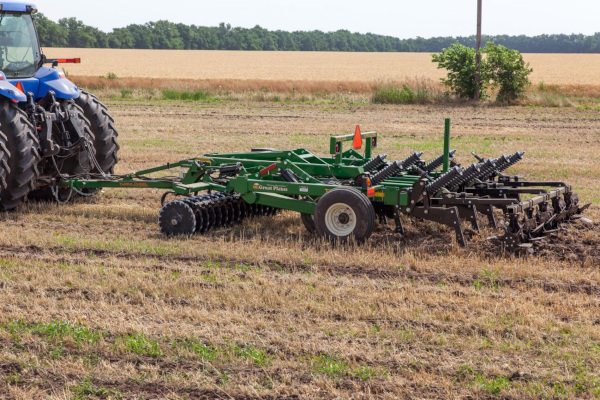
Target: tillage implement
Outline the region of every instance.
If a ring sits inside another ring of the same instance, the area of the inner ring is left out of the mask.
[[[332,241],[362,243],[370,237],[377,221],[384,224],[389,218],[395,222],[395,232],[404,233],[402,220],[407,217],[439,223],[453,229],[458,245],[466,245],[461,221],[467,221],[474,230],[479,230],[479,215],[485,216],[491,227],[504,230],[502,234],[494,237],[508,252],[532,248],[532,243],[559,229],[561,223],[577,218],[590,205],[580,206],[578,197],[567,183],[530,181],[506,174],[507,170],[523,158],[525,152],[517,152],[487,160],[473,153],[477,162],[465,167],[457,164],[449,145],[450,123],[447,119],[443,153],[433,160],[425,161],[422,152],[416,152],[399,161],[388,161],[384,154],[372,155],[378,144],[377,132],[361,133],[358,126],[354,134],[330,137],[330,157],[320,157],[304,149],[289,150],[257,149],[243,153],[209,154],[121,176],[106,176],[101,179],[78,178],[61,180],[61,191],[75,190],[79,192],[109,187],[165,189],[159,219],[160,230],[167,235],[189,235],[241,223],[245,218],[274,215],[282,209],[299,212],[306,229]],[[180,170],[179,177],[155,177],[170,170]],[[505,216],[499,224],[495,216],[501,213]],[[166,202],[168,195],[177,196],[173,200]],[[364,147],[364,154],[357,151]]]

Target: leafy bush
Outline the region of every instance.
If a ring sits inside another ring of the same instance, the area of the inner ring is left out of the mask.
[[[487,97],[486,89],[490,87],[499,89],[496,101],[509,101],[518,99],[524,92],[526,88],[530,83],[528,77],[532,70],[524,61],[520,53],[516,50],[509,49],[503,46],[488,42],[481,52],[487,56],[480,63],[480,77],[479,98]],[[452,93],[463,99],[474,99],[477,92],[477,87],[475,79],[476,73],[476,50],[459,44],[454,44],[440,53],[432,55],[432,62],[438,63],[438,68],[448,70],[447,77],[441,79],[444,85],[450,88]]]
[[[497,101],[509,101],[518,99],[523,94],[525,90],[531,83],[528,78],[532,70],[529,66],[523,59],[522,55],[516,50],[509,49],[503,46],[488,42],[483,50],[487,54],[486,61],[486,68],[489,79],[491,79],[493,88],[499,87],[499,91],[497,97]]]
[[[383,104],[408,104],[413,103],[415,99],[415,95],[414,91],[409,88],[404,84],[402,89],[397,87],[389,86],[381,87],[376,90],[373,96],[373,102]]]
[[[475,97],[477,90],[475,79],[476,71],[476,50],[459,44],[453,44],[448,48],[443,50],[441,53],[432,55],[432,62],[438,62],[438,69],[444,69],[448,70],[447,77],[441,79],[442,83],[450,88],[452,92],[460,98],[471,99]],[[485,76],[485,69],[482,61],[481,72],[480,98],[484,98],[487,79]]]

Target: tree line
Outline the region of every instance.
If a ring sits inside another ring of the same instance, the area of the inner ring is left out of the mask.
[[[40,13],[35,15],[37,27],[41,42],[43,47],[70,47],[140,49],[240,50],[291,51],[390,52],[439,52],[457,43],[468,47],[475,47],[476,40],[475,36],[459,37],[444,37],[401,39],[385,35],[353,33],[347,30],[340,30],[332,32],[314,31],[271,31],[258,26],[251,28],[233,27],[229,24],[222,23],[217,27],[212,27],[178,24],[167,21],[150,22],[145,24],[131,24],[124,28],[117,28],[108,33],[87,25],[75,18],[62,18],[56,23]],[[523,35],[513,36],[505,35],[483,36],[483,43],[490,42],[526,53],[600,53],[600,32],[593,35],[573,34],[545,34],[531,37]]]

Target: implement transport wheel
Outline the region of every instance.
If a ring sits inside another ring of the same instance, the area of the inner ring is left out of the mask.
[[[0,197],[0,208],[4,210],[12,210],[22,203],[33,188],[39,175],[38,168],[40,157],[38,150],[39,144],[35,133],[35,129],[23,111],[7,100],[0,100],[0,167],[2,171],[0,175],[1,192]]]
[[[81,89],[79,98],[75,99],[75,102],[83,111],[85,118],[89,121],[91,130],[94,137],[93,142],[96,153],[95,155],[102,172],[112,174],[114,171],[114,167],[118,161],[117,153],[119,149],[117,139],[118,133],[114,126],[114,120],[108,113],[106,106],[99,101],[97,97]],[[92,173],[99,173],[95,165]]]
[[[339,187],[329,191],[322,196],[317,203],[315,210],[314,220],[317,232],[332,241],[338,241],[344,243],[350,240],[353,240],[360,244],[370,237],[374,229],[375,223],[375,214],[373,206],[367,197],[356,189],[348,187]]]

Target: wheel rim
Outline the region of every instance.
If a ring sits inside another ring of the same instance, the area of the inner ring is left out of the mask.
[[[336,203],[328,208],[325,215],[325,224],[330,233],[338,237],[344,237],[350,235],[356,227],[357,220],[356,215],[353,209],[344,203]]]

